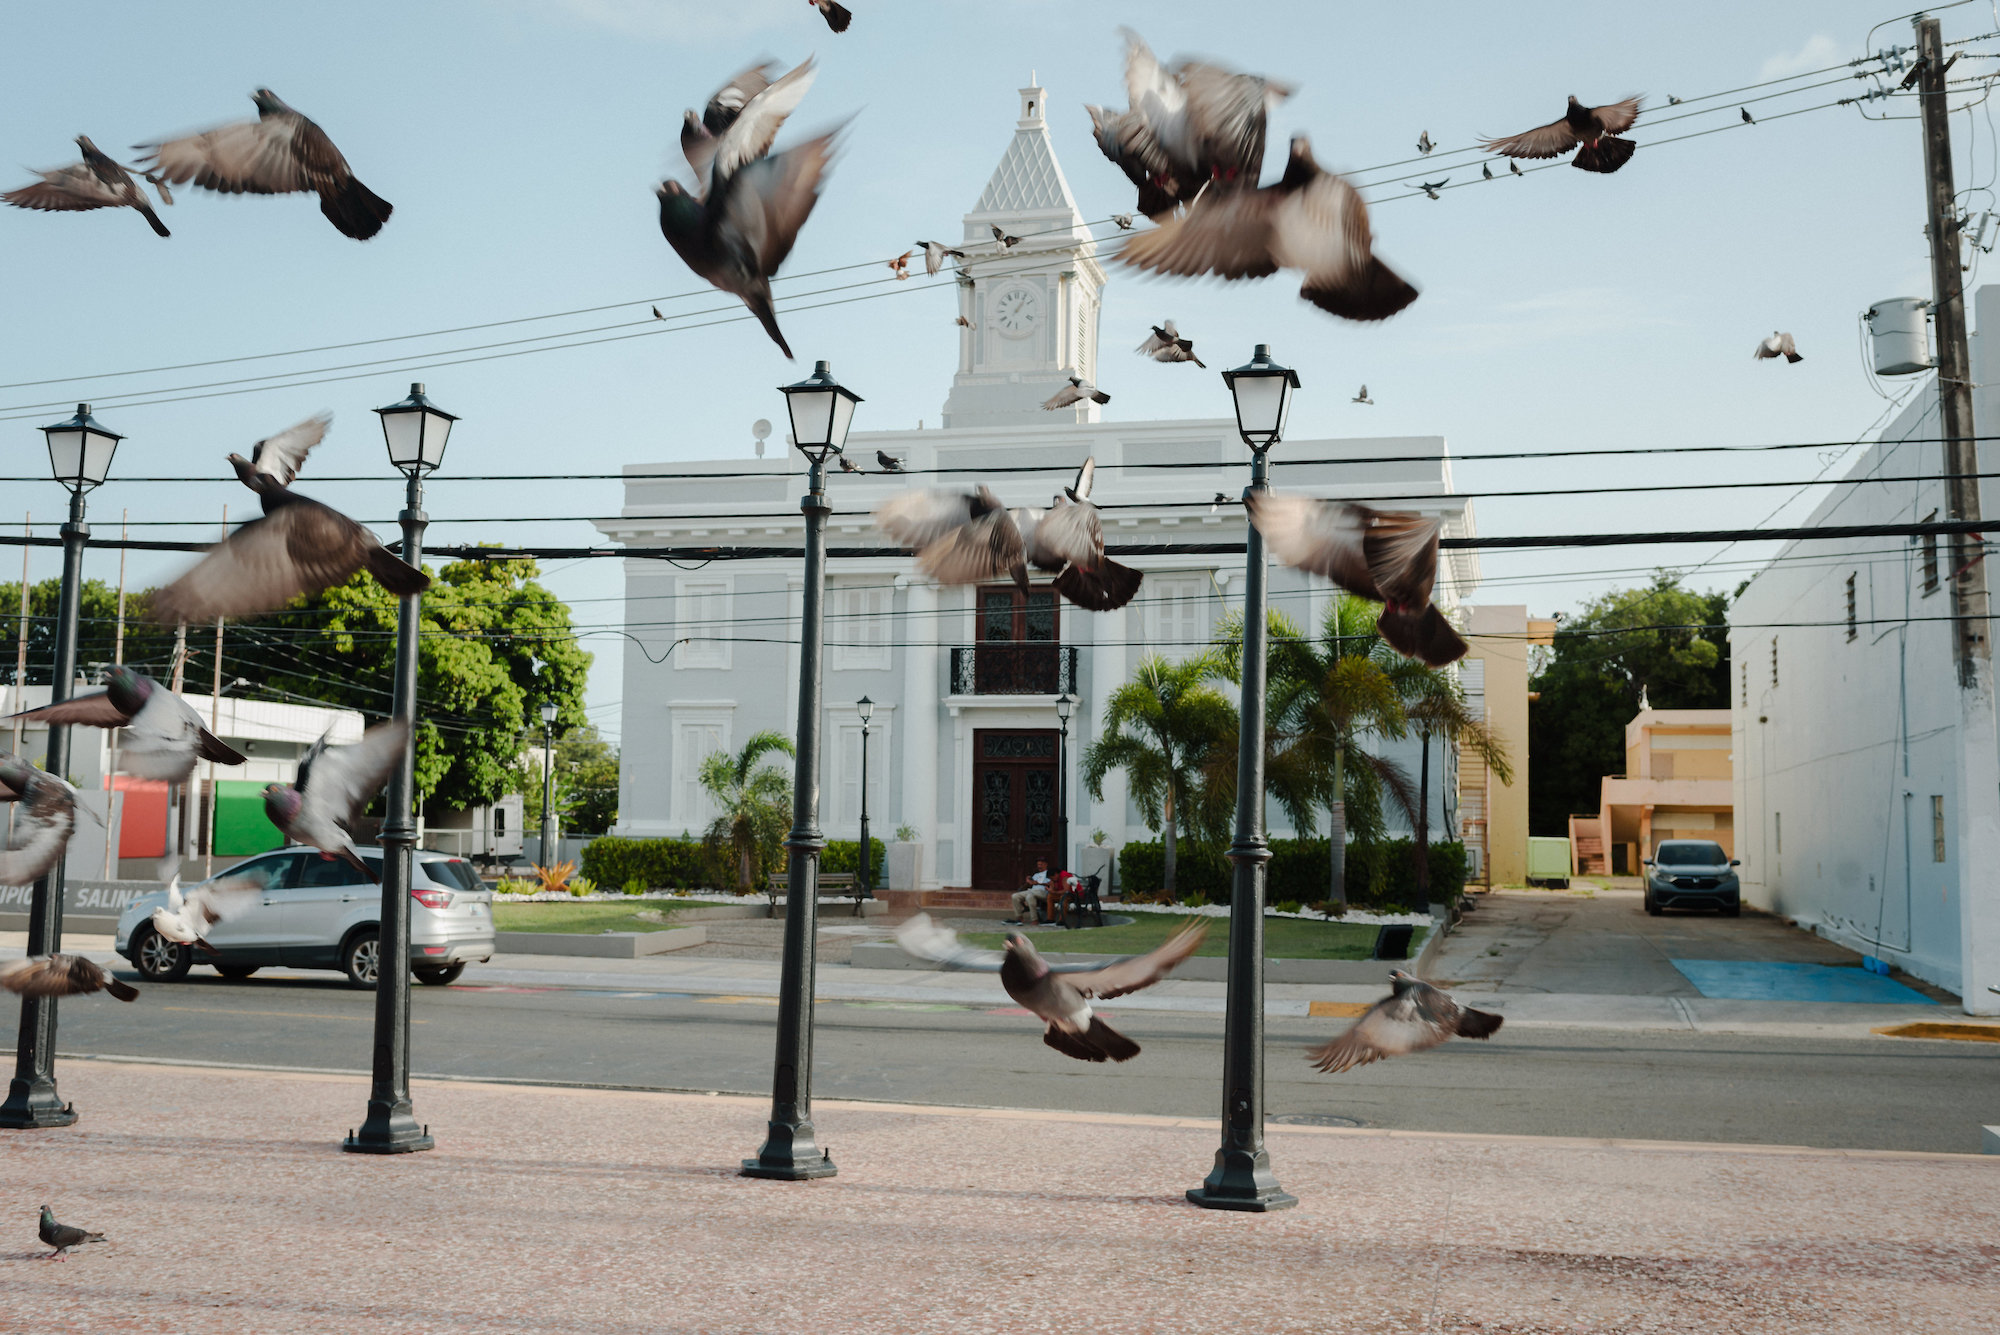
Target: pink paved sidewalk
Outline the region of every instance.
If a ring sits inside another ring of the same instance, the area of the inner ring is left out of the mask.
[[[2000,1319],[2000,1158],[1271,1128],[1280,1178],[1303,1204],[1269,1217],[1205,1213],[1183,1203],[1215,1145],[1215,1126],[1172,1119],[821,1104],[818,1119],[841,1176],[814,1184],[757,1183],[733,1171],[761,1138],[764,1105],[747,1100],[459,1084],[420,1084],[415,1097],[441,1148],[398,1160],[342,1155],[335,1142],[361,1115],[366,1087],[354,1079],[67,1062],[60,1078],[85,1117],[69,1131],[0,1132],[0,1330],[50,1332],[617,1332],[1391,1332],[1994,1332]],[[104,1230],[113,1240],[61,1264],[36,1259],[33,1216],[45,1199],[64,1221]]]

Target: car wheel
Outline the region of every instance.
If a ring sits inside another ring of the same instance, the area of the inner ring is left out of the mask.
[[[1663,910],[1654,900],[1649,893],[1644,900],[1644,905],[1646,913],[1651,916],[1662,916]]]
[[[466,965],[462,962],[439,967],[416,968],[414,972],[417,979],[422,983],[433,986],[447,986],[456,981],[463,973]]]
[[[150,927],[140,928],[131,956],[137,970],[147,979],[154,982],[172,982],[184,978],[192,964],[190,947],[167,939]]]
[[[359,933],[350,938],[342,952],[341,961],[350,986],[371,990],[377,987],[380,970],[380,949],[379,934],[372,930]]]
[[[238,980],[252,976],[262,966],[243,964],[230,963],[228,964],[217,964],[213,966],[218,974],[227,979]]]

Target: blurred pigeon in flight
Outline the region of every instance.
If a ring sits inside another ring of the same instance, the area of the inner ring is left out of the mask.
[[[186,781],[200,758],[232,766],[244,763],[245,757],[209,732],[195,712],[183,699],[146,675],[121,664],[108,669],[105,689],[15,715],[24,721],[125,729],[118,742],[120,763],[127,773],[149,780]]]
[[[955,317],[955,324],[966,329],[976,328],[976,324],[963,315]]]
[[[832,31],[837,34],[846,32],[851,24],[852,12],[835,0],[808,0],[809,5],[817,10],[825,20]]]
[[[904,471],[903,462],[898,458],[878,449],[876,453],[876,460],[881,470],[888,473],[899,473]]]
[[[1376,627],[1384,640],[1399,652],[1436,667],[1462,658],[1469,648],[1430,600],[1436,572],[1440,520],[1412,513],[1381,511],[1362,506],[1279,493],[1254,491],[1245,496],[1251,519],[1267,540],[1274,555],[1284,564],[1325,576],[1352,594],[1385,605]]]
[[[1366,204],[1348,180],[1318,167],[1305,136],[1294,137],[1285,175],[1273,186],[1208,196],[1186,213],[1130,240],[1119,254],[1123,263],[1143,270],[1189,276],[1212,274],[1228,279],[1263,277],[1285,268],[1305,273],[1300,295],[1331,314],[1359,321],[1381,320],[1396,313],[1416,299],[1418,291],[1374,256]]]
[[[1587,107],[1571,94],[1564,116],[1546,125],[1511,136],[1483,141],[1482,148],[1514,158],[1551,159],[1578,150],[1570,165],[1583,170],[1607,174],[1618,170],[1631,158],[1637,147],[1632,141],[1618,137],[1631,128],[1640,112],[1641,98],[1636,96],[1605,106]]]
[[[900,281],[908,279],[908,263],[914,254],[914,250],[908,250],[887,262],[887,266],[892,272],[895,278]]]
[[[240,914],[261,898],[262,884],[247,877],[216,879],[183,891],[177,872],[168,883],[166,903],[154,910],[149,921],[162,937],[178,943],[194,945],[212,954],[216,953],[205,937],[215,923]]]
[[[364,567],[388,591],[402,597],[429,589],[431,577],[404,562],[355,521],[332,508],[289,490],[309,452],[324,437],[332,417],[322,414],[257,443],[249,459],[234,453],[228,457],[240,480],[261,498],[263,517],[240,526],[184,574],[154,595],[152,609],[155,619],[165,624],[205,622],[227,617],[247,617],[274,610],[300,594],[310,594],[341,583]]]
[[[1363,384],[1357,394],[1350,401],[1355,403],[1373,406],[1375,402],[1369,395],[1367,386]]]
[[[1164,320],[1161,325],[1153,326],[1148,338],[1135,350],[1161,363],[1191,362],[1205,370],[1205,364],[1194,354],[1192,342],[1179,336],[1172,320]]]
[[[1124,231],[1134,230],[1135,222],[1133,214],[1111,214],[1110,219],[1119,230]]]
[[[1759,341],[1753,353],[1753,360],[1774,359],[1782,356],[1789,363],[1796,363],[1804,358],[1797,352],[1793,335],[1788,332],[1775,331],[1770,337]]]
[[[945,259],[950,258],[964,259],[967,255],[963,250],[952,248],[938,242],[925,240],[917,242],[916,246],[924,251],[926,276],[934,276],[943,266]]]
[[[86,135],[75,139],[83,155],[83,161],[40,173],[42,181],[0,194],[0,200],[20,208],[42,211],[85,211],[108,207],[131,207],[141,214],[161,238],[171,235],[155,212],[145,194],[124,167],[100,151]],[[162,186],[162,200],[172,201]]]
[[[1420,154],[1426,156],[1432,153],[1436,146],[1426,130],[1421,133],[1416,145]]]
[[[1391,973],[1393,993],[1372,1006],[1343,1034],[1323,1045],[1308,1050],[1307,1057],[1321,1072],[1337,1073],[1375,1061],[1429,1050],[1454,1037],[1486,1039],[1502,1027],[1503,1016],[1460,1006],[1444,992],[1400,969]]]
[[[139,994],[137,989],[115,978],[101,966],[83,956],[57,954],[0,962],[0,987],[25,997],[58,997],[90,994],[102,991],[123,1002],[133,1002]]]
[[[1198,919],[1151,952],[1088,968],[1052,968],[1022,933],[1009,933],[1003,952],[961,948],[953,931],[934,924],[927,914],[918,913],[897,929],[898,944],[913,957],[934,961],[947,969],[997,972],[1010,998],[1046,1023],[1043,1042],[1060,1053],[1086,1062],[1126,1061],[1140,1054],[1140,1045],[1110,1027],[1090,1006],[1090,1000],[1106,1000],[1133,993],[1163,980],[1201,945],[1207,926]]]
[[[1419,188],[1429,199],[1436,200],[1440,198],[1439,192],[1449,181],[1448,177],[1435,182],[1423,182],[1419,184]]]
[[[1067,386],[1059,390],[1040,406],[1045,410],[1058,410],[1088,398],[1099,404],[1107,404],[1110,400],[1110,395],[1072,375]]]
[[[998,225],[992,225],[991,230],[995,241],[1002,250],[1011,249],[1020,243],[1020,237],[1007,234]]]
[[[290,842],[306,844],[345,862],[370,880],[379,882],[379,875],[364,862],[352,843],[350,830],[401,759],[409,734],[408,724],[393,720],[369,728],[357,744],[330,746],[330,732],[314,744],[300,761],[295,784],[271,784],[264,789],[265,813]]]
[[[282,101],[269,88],[259,88],[251,95],[260,119],[233,123],[188,136],[137,146],[149,153],[148,174],[178,185],[191,179],[198,187],[225,194],[280,194],[311,191],[319,196],[321,212],[342,234],[359,241],[374,237],[392,214],[393,207],[357,180],[343,155],[317,124]]]
[[[33,884],[49,871],[60,858],[75,827],[77,791],[66,782],[11,755],[0,755],[0,802],[18,802],[10,840],[0,852],[0,886],[24,886]]]
[[[809,90],[817,73],[815,63],[810,57],[795,68],[774,79],[775,64],[768,62],[742,70],[712,96],[698,119],[691,109],[685,112],[681,134],[681,149],[696,179],[696,196],[707,199],[717,177],[726,177],[767,154],[776,136]]]
[[[54,1217],[50,1206],[44,1204],[41,1208],[39,1231],[38,1236],[43,1243],[55,1249],[49,1255],[49,1259],[66,1260],[66,1253],[70,1248],[89,1243],[102,1243],[108,1241],[103,1234],[59,1223]]]

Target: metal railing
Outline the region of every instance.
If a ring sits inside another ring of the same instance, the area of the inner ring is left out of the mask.
[[[960,696],[981,695],[1039,695],[1078,694],[1078,647],[1037,641],[986,641],[978,644],[954,647],[951,652],[951,694]]]

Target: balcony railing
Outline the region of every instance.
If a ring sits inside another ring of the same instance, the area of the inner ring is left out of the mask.
[[[953,647],[951,663],[951,693],[955,695],[1040,695],[1077,694],[1078,647],[1044,642],[1010,641],[987,641],[974,645]]]

